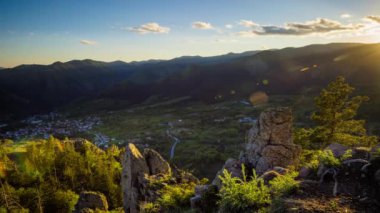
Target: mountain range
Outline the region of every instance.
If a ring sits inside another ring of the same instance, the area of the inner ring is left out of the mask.
[[[141,103],[148,100],[167,100],[186,96],[195,101],[210,102],[244,98],[255,92],[262,92],[268,95],[286,95],[315,94],[330,81],[339,75],[345,76],[349,83],[357,88],[356,93],[369,95],[374,103],[380,103],[380,44],[338,43],[319,45],[313,45],[297,48],[286,48],[277,50],[251,51],[237,54],[233,53],[212,57],[186,56],[168,60],[154,60],[128,63],[117,61],[107,63],[93,60],[75,60],[64,63],[56,62],[50,65],[23,65],[12,68],[2,69],[0,73],[0,115],[18,116],[49,111],[61,107],[79,100],[122,100],[126,102],[126,106]],[[373,110],[374,115],[380,115],[380,110]]]

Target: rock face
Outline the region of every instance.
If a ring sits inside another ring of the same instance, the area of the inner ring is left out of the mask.
[[[140,188],[143,183],[144,176],[149,174],[149,169],[145,160],[145,159],[138,149],[136,148],[134,144],[127,144],[126,151],[123,157],[122,161],[123,169],[121,182],[122,186],[123,196],[123,204],[125,212],[129,213],[134,213],[139,211],[139,200],[142,200],[142,196],[140,192]]]
[[[144,152],[144,157],[149,170],[149,174],[151,175],[162,174],[169,174],[171,173],[171,169],[169,164],[163,159],[161,155],[154,150],[150,149],[145,149]]]
[[[241,155],[240,160],[246,164],[254,168],[259,175],[270,169],[274,168],[275,166],[286,167],[290,165],[297,165],[298,161],[298,157],[301,151],[300,146],[294,144],[292,134],[292,111],[288,108],[273,108],[265,111],[260,114],[258,121],[249,131],[248,142],[246,145],[245,150]]]
[[[75,206],[75,211],[73,211],[79,213],[81,212],[85,212],[89,210],[87,209],[97,210],[95,209],[100,210],[107,211],[108,209],[108,205],[106,197],[102,194],[97,192],[91,192],[87,191],[81,193],[78,201],[76,205]]]
[[[126,151],[121,159],[123,168],[121,181],[123,196],[123,205],[125,213],[135,213],[140,212],[139,206],[141,202],[153,202],[157,197],[157,191],[150,188],[150,180],[157,180],[165,176],[171,176],[171,182],[176,183],[183,181],[198,181],[195,177],[179,170],[175,168],[173,170],[167,161],[165,161],[159,153],[151,149],[144,149],[143,154],[140,152],[134,144],[130,143],[126,148]]]

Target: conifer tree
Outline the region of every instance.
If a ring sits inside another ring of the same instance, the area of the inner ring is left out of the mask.
[[[315,98],[315,104],[317,109],[310,118],[318,124],[311,135],[311,140],[314,142],[318,142],[322,143],[322,148],[334,142],[352,146],[354,145],[369,146],[376,141],[376,137],[367,136],[366,130],[364,126],[365,122],[364,120],[354,120],[358,110],[362,103],[370,99],[366,96],[352,96],[354,89],[346,82],[344,77],[338,76],[336,80],[330,83],[326,88],[322,90],[319,96]]]

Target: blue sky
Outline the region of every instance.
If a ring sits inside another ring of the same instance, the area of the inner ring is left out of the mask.
[[[55,61],[64,61],[87,58],[105,61],[119,60],[128,61],[154,59],[167,59],[184,55],[200,55],[205,56],[236,52],[293,46],[300,46],[316,43],[347,42],[380,42],[380,1],[374,0],[287,0],[213,0],[65,0],[0,0],[0,67],[10,67],[22,64],[49,64]]]

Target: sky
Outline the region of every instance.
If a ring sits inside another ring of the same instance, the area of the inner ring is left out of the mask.
[[[0,67],[12,67],[22,64],[50,64],[56,61],[64,62],[75,59],[91,59],[105,61],[123,60],[127,62],[154,59],[168,59],[185,55],[196,55],[207,56],[225,54],[225,53],[288,47],[296,47],[319,43],[345,42],[380,43],[380,0],[268,0],[112,0],[0,0]]]

